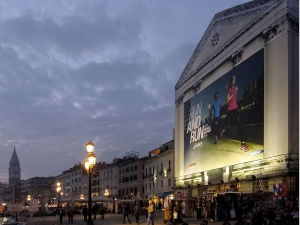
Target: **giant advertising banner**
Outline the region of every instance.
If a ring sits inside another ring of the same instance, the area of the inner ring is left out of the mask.
[[[261,50],[212,83],[192,98],[184,103],[184,150],[185,174],[188,174],[241,163],[263,158],[264,145],[264,55],[263,50]]]

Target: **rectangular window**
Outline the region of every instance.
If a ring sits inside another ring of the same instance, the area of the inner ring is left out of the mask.
[[[168,179],[168,186],[171,187],[171,179]]]
[[[163,188],[163,180],[161,180],[161,188]]]
[[[161,167],[160,171],[163,172],[163,163],[161,163]]]
[[[145,189],[147,192],[147,185],[146,183]]]

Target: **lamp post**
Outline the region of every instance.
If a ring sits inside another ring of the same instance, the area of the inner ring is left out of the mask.
[[[32,209],[31,211],[31,205],[30,207],[31,203],[30,205],[31,197],[29,194],[27,197],[27,199],[29,207],[28,211],[31,218],[32,216],[32,211],[31,213]]]
[[[92,214],[92,206],[91,187],[91,180],[93,173],[93,168],[96,163],[96,157],[93,152],[94,150],[94,145],[90,140],[86,145],[87,157],[85,161],[85,168],[87,172],[89,180],[88,193],[88,216],[87,225],[93,225]]]
[[[58,182],[56,183],[57,189],[56,187],[57,197],[57,207],[59,210],[59,199],[60,195],[59,197],[61,190],[61,186],[60,182]]]

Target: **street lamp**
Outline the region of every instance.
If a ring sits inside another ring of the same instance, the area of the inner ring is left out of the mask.
[[[105,195],[105,197],[109,196],[109,193],[107,189],[105,189],[104,197]]]
[[[56,183],[57,189],[56,187],[57,197],[58,195],[57,200],[57,208],[59,208],[59,199],[60,195],[59,197],[61,190],[61,186],[60,182],[58,182]]]
[[[90,140],[86,145],[87,157],[85,161],[85,168],[87,172],[89,180],[88,197],[88,216],[87,225],[93,225],[92,214],[92,207],[91,188],[91,179],[93,175],[93,168],[96,163],[96,157],[93,152],[94,150],[94,145]]]
[[[27,197],[28,204],[29,206],[28,211],[30,214],[29,213],[30,217],[32,217],[32,213],[31,210],[32,212],[30,204],[31,198],[31,197],[29,194]]]

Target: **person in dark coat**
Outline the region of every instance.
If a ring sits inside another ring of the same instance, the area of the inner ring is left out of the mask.
[[[138,201],[137,201],[135,206],[134,207],[134,211],[133,209],[136,219],[136,223],[139,223],[139,216],[141,211],[141,207]]]
[[[67,212],[67,215],[69,219],[69,224],[73,224],[74,211],[71,207]]]
[[[62,224],[62,220],[65,214],[65,212],[63,208],[61,207],[60,207],[57,212],[58,215],[60,220],[60,224]]]
[[[101,219],[104,219],[105,209],[105,207],[102,202],[99,207]]]
[[[124,215],[123,224],[125,224],[126,219],[127,217],[127,219],[131,225],[130,217],[129,219],[130,208],[130,204],[128,203],[124,203],[123,207],[123,211]]]
[[[87,222],[87,218],[88,210],[85,204],[82,211],[82,213],[84,217],[84,221]]]
[[[98,207],[97,203],[95,203],[92,208],[93,219],[96,220],[97,210],[98,212]]]

